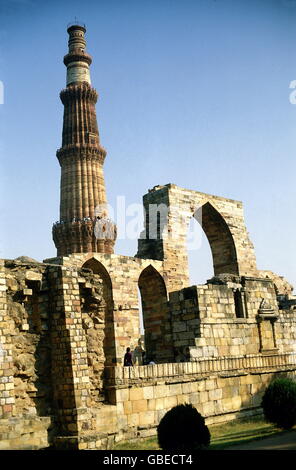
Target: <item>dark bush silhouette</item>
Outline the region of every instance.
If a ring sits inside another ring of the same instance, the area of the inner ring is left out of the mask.
[[[195,450],[204,449],[210,444],[210,433],[204,419],[198,411],[190,404],[185,404],[176,406],[166,413],[160,422],[157,429],[159,446],[165,451],[181,451],[190,452]]]
[[[281,379],[277,379],[268,386],[264,394],[261,405],[263,409],[265,418],[268,421],[275,424],[284,429],[291,429],[296,423],[296,382],[290,379],[285,378]]]

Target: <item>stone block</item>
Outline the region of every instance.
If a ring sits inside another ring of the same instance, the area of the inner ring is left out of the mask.
[[[167,394],[167,385],[158,385],[154,387],[154,397],[157,398],[165,397]]]
[[[144,411],[146,411],[148,407],[147,402],[148,401],[143,399],[141,400],[136,400],[131,402],[132,404],[132,412],[134,413]]]
[[[210,390],[209,393],[209,400],[220,400],[222,397],[222,389],[213,389],[215,390]]]
[[[42,279],[42,273],[40,273],[33,271],[26,271],[25,275],[25,279],[27,280],[34,281],[41,281]]]
[[[143,399],[143,388],[131,388],[129,391],[129,397],[130,401],[139,400]]]
[[[79,450],[86,450],[88,447],[88,443],[86,442],[79,442],[78,446]]]
[[[182,392],[183,394],[187,394],[191,393],[192,389],[192,384],[190,383],[183,383],[182,386]]]
[[[148,404],[148,410],[150,411],[154,411],[155,409],[156,403],[156,399],[149,399],[147,400]]]
[[[154,391],[155,387],[153,386],[149,386],[147,387],[143,387],[143,398],[146,399],[150,399],[154,398]]]
[[[171,384],[170,386],[169,384],[169,389],[166,394],[168,396],[176,396],[182,394],[182,388],[181,384]]]
[[[168,397],[164,397],[163,402],[164,408],[166,409],[170,409],[177,405],[177,396],[172,396]]]
[[[116,425],[117,430],[119,429],[123,429],[127,427],[128,419],[128,417],[124,415],[121,415],[117,417],[117,427]]]
[[[177,396],[177,401],[178,405],[182,404],[189,403],[189,395],[185,395],[182,394],[178,395]]]
[[[166,410],[159,410],[155,412],[156,414],[156,420],[158,421],[156,421],[158,424],[165,415],[166,413]]]
[[[231,398],[224,398],[221,400],[223,411],[225,412],[234,411],[233,407],[233,403]]]
[[[204,391],[200,392],[199,393],[200,403],[204,403],[208,401],[209,400],[209,396],[208,393],[210,392]]]
[[[232,390],[231,386],[224,386],[222,389],[222,394],[223,398],[231,398],[233,396],[232,391]]]
[[[232,397],[232,406],[234,410],[239,410],[241,406],[242,401],[241,396],[234,396],[236,397]]]
[[[205,416],[210,416],[214,414],[215,408],[214,403],[212,402],[207,402],[202,404],[203,414]]]
[[[214,390],[216,387],[215,380],[213,379],[208,379],[210,380],[206,380],[205,386],[205,390],[209,391],[210,390]]]
[[[206,389],[206,382],[205,380],[201,380],[201,381],[196,382],[196,391],[199,392],[204,392]]]
[[[135,413],[127,415],[127,418],[128,426],[134,427],[135,426],[139,426],[140,422],[140,417],[139,413]]]
[[[120,390],[116,390],[116,398],[117,402],[124,402],[128,400],[129,398],[129,390],[127,389],[118,389]]]
[[[155,422],[155,412],[153,411],[147,411],[145,412],[141,412],[137,415],[139,419],[139,425],[142,426],[146,426],[156,424],[158,424],[158,422]]]
[[[127,414],[131,414],[132,412],[132,402],[130,401],[125,401],[123,404],[124,409],[124,413]]]
[[[189,394],[188,402],[193,404],[195,406],[199,404],[200,404],[200,394],[196,392],[192,393]]]
[[[155,410],[161,410],[165,408],[164,403],[164,398],[157,398],[155,401]]]

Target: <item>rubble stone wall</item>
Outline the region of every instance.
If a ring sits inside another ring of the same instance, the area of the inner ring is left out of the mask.
[[[45,266],[41,264],[33,266],[6,262],[1,262],[1,279],[0,283],[2,298],[5,294],[5,302],[1,305],[2,315],[1,355],[0,386],[3,397],[1,401],[0,438],[0,449],[9,448],[22,448],[33,449],[47,446],[49,436],[52,432],[51,406],[52,400],[51,365],[51,348],[49,330],[48,287],[44,276]]]
[[[45,263],[32,263],[7,260],[0,264],[0,325],[1,333],[0,378],[0,449],[36,449],[53,445],[58,448],[96,449],[110,447],[117,440],[155,434],[157,425],[163,414],[176,404],[190,402],[211,422],[220,422],[260,410],[260,400],[266,384],[283,373],[295,377],[296,329],[295,310],[279,310],[273,280],[229,274],[218,274],[205,285],[194,286],[172,291],[164,261],[91,253],[49,260]],[[126,346],[136,348],[140,336],[138,286],[141,290],[144,318],[157,365],[121,367]]]
[[[147,259],[143,260],[126,256],[88,253],[90,254],[77,254],[67,257],[45,260],[45,262],[75,268],[79,270],[88,264],[91,260],[107,273],[110,279],[112,290],[112,300],[113,304],[112,315],[112,323],[114,330],[113,334],[115,345],[115,354],[113,354],[113,364],[123,365],[123,359],[127,346],[134,350],[138,344],[138,341],[141,335],[140,330],[140,310],[138,294],[139,280],[142,273],[149,266],[153,267],[159,275],[163,277],[163,263],[156,260]]]
[[[207,285],[195,286],[170,293],[169,302],[172,317],[171,321],[174,347],[177,351],[177,360],[184,360],[189,356],[193,361],[206,357],[220,357],[253,354],[266,351],[283,352],[295,350],[295,315],[279,312],[273,282],[268,279],[237,277],[235,282],[226,280],[223,285],[211,284],[210,280]],[[259,315],[261,303],[265,304],[265,308]],[[240,294],[240,305],[236,301],[236,295]]]

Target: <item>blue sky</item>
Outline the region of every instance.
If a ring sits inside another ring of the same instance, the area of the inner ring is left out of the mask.
[[[51,238],[52,223],[58,219],[60,169],[55,154],[61,143],[63,108],[58,94],[65,85],[66,70],[62,60],[67,50],[67,24],[76,17],[87,25],[87,50],[94,57],[91,69],[92,84],[100,94],[97,113],[102,145],[107,149],[105,175],[108,198],[111,205],[116,206],[116,195],[125,196],[127,203],[141,203],[142,197],[153,185],[172,183],[187,188],[243,201],[247,227],[255,247],[259,269],[271,270],[286,277],[296,286],[295,215],[295,158],[296,106],[289,102],[289,83],[296,78],[296,1],[292,0],[132,0],[84,1],[0,0],[0,79],[4,84],[4,104],[0,105],[1,195],[0,209],[2,226],[0,257],[9,258],[25,255],[41,260],[55,255],[56,251]],[[191,282],[203,282],[212,275],[211,256],[207,240],[203,237],[201,249],[190,253]],[[116,253],[135,255],[137,240],[118,240]]]

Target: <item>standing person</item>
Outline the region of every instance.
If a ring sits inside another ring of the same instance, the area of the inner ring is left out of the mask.
[[[133,352],[134,365],[142,365],[143,363],[143,356],[144,350],[142,346],[142,342],[140,338],[138,341],[138,345],[136,347]]]
[[[142,365],[147,365],[146,353],[144,350],[142,353]]]
[[[126,350],[126,352],[124,358],[124,366],[133,366],[132,355],[130,351],[130,350],[129,346]]]

